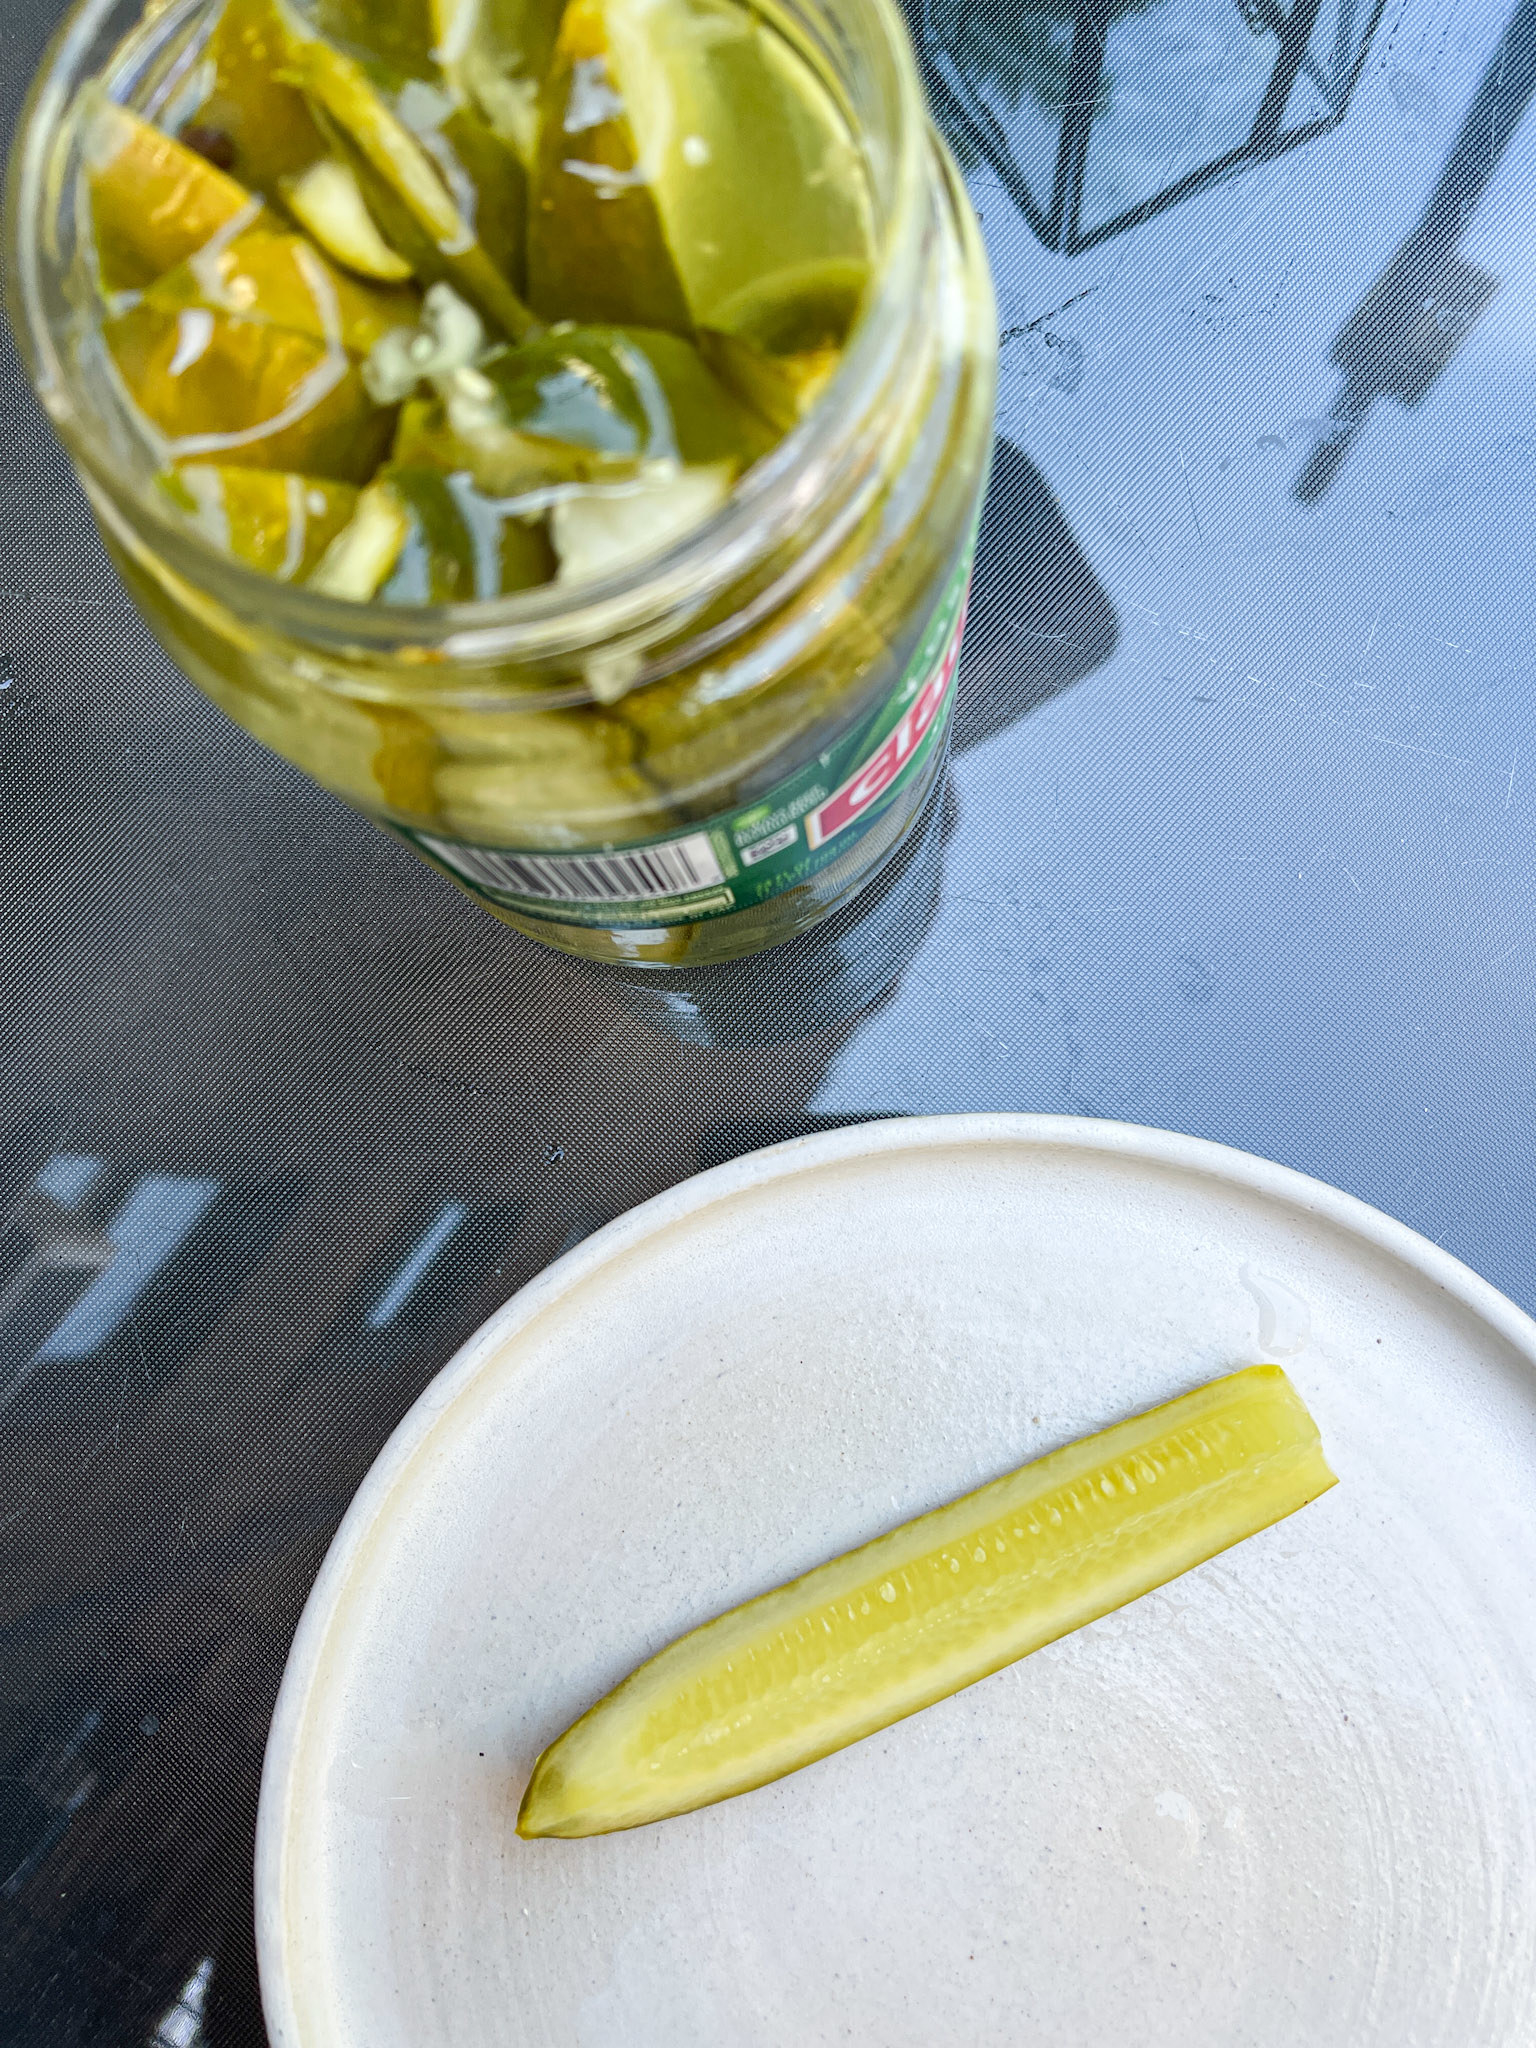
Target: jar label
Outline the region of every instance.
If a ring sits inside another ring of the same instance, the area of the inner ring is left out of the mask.
[[[731,914],[801,885],[848,852],[931,760],[949,717],[968,597],[970,556],[967,549],[897,689],[871,718],[752,804],[655,839],[577,852],[483,847],[403,827],[392,828],[473,892],[492,904],[531,917],[605,928],[652,929]]]

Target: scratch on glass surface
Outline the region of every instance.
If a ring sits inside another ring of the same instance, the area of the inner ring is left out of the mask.
[[[133,1339],[134,1354],[137,1360],[141,1382],[146,1391],[150,1390],[151,1384],[148,1360],[141,1327],[136,1309],[129,1309],[126,1326]]]
[[[1205,545],[1205,539],[1197,508],[1183,448],[1180,446],[1178,451],[1181,470],[1193,520],[1202,545]]]
[[[1163,565],[1128,512],[1105,481],[1080,444],[1072,440],[1063,444],[1063,452],[1075,459],[1091,487],[1109,508],[1120,525],[1123,534],[1128,534],[1142,550],[1155,569],[1161,573]]]
[[[1101,287],[1097,284],[1091,284],[1049,310],[1024,323],[1005,329],[999,339],[1006,341],[1017,335],[1036,330],[1066,311],[1092,297]]]
[[[1262,678],[1250,673],[1243,676],[1245,681],[1267,691],[1267,696],[1260,700],[1237,697],[1228,700],[1233,706],[1260,710],[1277,709],[1285,705],[1295,710],[1305,710],[1322,722],[1370,742],[1448,764],[1480,771],[1488,771],[1492,764],[1358,726],[1314,704],[1308,705],[1291,692],[1267,685]],[[1510,788],[1512,788],[1515,762],[1511,764]]]
[[[1470,758],[1457,756],[1435,749],[1397,739],[1370,731],[1366,736],[1379,744],[1418,754],[1454,765],[1476,767],[1480,764]],[[1343,723],[1332,719],[1332,723]]]

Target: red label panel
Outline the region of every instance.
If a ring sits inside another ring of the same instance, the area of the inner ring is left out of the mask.
[[[850,826],[890,788],[941,712],[956,673],[967,608],[962,604],[952,635],[938,666],[883,743],[831,797],[805,819],[807,842],[812,849],[823,845]]]

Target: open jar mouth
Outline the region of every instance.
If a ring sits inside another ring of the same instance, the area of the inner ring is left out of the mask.
[[[701,608],[807,523],[858,459],[861,430],[897,372],[921,278],[931,173],[926,116],[911,43],[893,0],[775,0],[772,15],[815,54],[839,92],[863,158],[876,227],[869,286],[835,374],[803,418],[738,480],[724,506],[670,548],[581,585],[551,584],[492,598],[423,605],[361,603],[277,581],[232,558],[179,520],[106,452],[111,437],[81,399],[84,381],[62,344],[80,318],[69,292],[80,146],[74,111],[81,84],[102,76],[114,97],[124,97],[149,64],[208,8],[208,0],[181,0],[132,28],[140,0],[82,0],[61,26],[31,87],[9,166],[6,200],[10,313],[39,397],[80,472],[98,515],[129,546],[148,544],[180,580],[311,645],[385,657],[415,648],[455,662],[546,661],[603,645]]]

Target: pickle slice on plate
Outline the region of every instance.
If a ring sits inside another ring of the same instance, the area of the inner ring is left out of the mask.
[[[250,191],[201,156],[120,105],[93,91],[82,107],[83,150],[97,256],[104,287],[110,291],[142,287],[183,261],[239,216],[255,221],[261,204]]]
[[[644,1664],[542,1754],[524,1796],[517,1826],[523,1836],[583,1836],[631,1827],[703,1806],[771,1781],[914,1713],[1154,1588],[1307,1504],[1335,1483],[1309,1412],[1279,1366],[1242,1370],[1053,1453],[839,1557],[684,1636]]]
[[[608,37],[608,11],[599,0],[568,0],[540,99],[538,140],[529,199],[527,264],[530,304],[543,318],[631,324],[691,333],[693,323],[614,65]]]
[[[164,439],[166,457],[173,462],[201,460],[291,471],[357,483],[366,482],[387,446],[394,416],[373,406],[356,365],[343,349],[291,330],[194,306],[174,310],[145,301],[103,322],[102,336],[125,386],[141,413]]]
[[[207,464],[186,464],[165,481],[168,494],[208,538],[225,553],[284,582],[303,581],[353,515],[359,493],[353,486],[328,479],[289,472]]]

